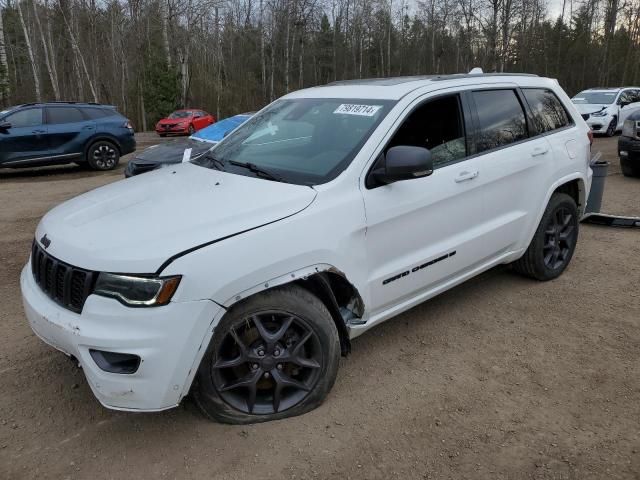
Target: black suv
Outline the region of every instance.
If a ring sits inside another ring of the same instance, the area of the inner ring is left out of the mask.
[[[91,103],[59,102],[50,103],[33,103],[16,106],[0,112],[0,167],[16,168],[71,163],[84,164],[95,170],[109,170],[115,168],[119,161],[121,155],[135,151],[136,145],[133,129],[129,120],[116,111],[115,107]]]
[[[625,176],[640,177],[640,110],[630,115],[625,121],[622,132],[618,142],[618,150],[622,172]]]

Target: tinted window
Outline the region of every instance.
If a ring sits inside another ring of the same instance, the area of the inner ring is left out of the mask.
[[[472,93],[476,106],[479,121],[477,143],[477,152],[481,152],[519,141],[527,137],[527,130],[525,114],[514,90],[492,90],[490,91],[477,91]]]
[[[431,151],[434,167],[437,168],[464,158],[466,154],[466,143],[462,116],[458,96],[454,95],[436,99],[429,101],[415,109],[405,120],[392,139],[387,148],[400,145],[417,146],[426,148]]]
[[[564,107],[554,93],[549,90],[543,89],[525,89],[523,92],[527,102],[532,111],[535,127],[538,133],[542,133],[565,127],[571,123]]]
[[[6,117],[5,120],[11,124],[13,128],[29,127],[34,126],[42,125],[42,109],[38,108],[34,108],[32,109],[22,110]]]
[[[49,124],[60,124],[80,122],[86,121],[79,109],[74,107],[48,107],[47,110],[47,120]]]
[[[628,103],[626,104],[638,102],[640,101],[640,95],[639,95],[637,90],[627,90],[621,93],[618,103],[620,104],[623,103]]]

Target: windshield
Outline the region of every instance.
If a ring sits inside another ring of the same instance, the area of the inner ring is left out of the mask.
[[[314,185],[328,182],[341,173],[348,165],[395,102],[386,100],[338,99],[286,99],[276,101],[244,124],[227,137],[206,156],[193,163],[209,168],[219,168],[239,174],[258,176],[256,168],[275,175],[282,181],[307,185]]]
[[[169,119],[186,118],[192,116],[192,112],[190,111],[178,111],[171,113],[168,117]]]
[[[612,104],[615,100],[618,93],[617,91],[583,91],[571,99],[574,104]]]

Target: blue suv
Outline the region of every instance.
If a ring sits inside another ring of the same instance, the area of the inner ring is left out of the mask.
[[[135,151],[136,145],[133,129],[129,120],[116,111],[115,107],[89,103],[55,102],[25,104],[0,111],[0,168],[12,168],[73,163],[85,165],[95,170],[111,170],[118,164],[120,156]]]

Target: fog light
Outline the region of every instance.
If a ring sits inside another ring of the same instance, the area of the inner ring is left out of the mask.
[[[109,373],[128,374],[132,374],[136,372],[140,364],[141,360],[139,356],[131,354],[103,351],[90,349],[89,351],[91,356],[100,369]]]

